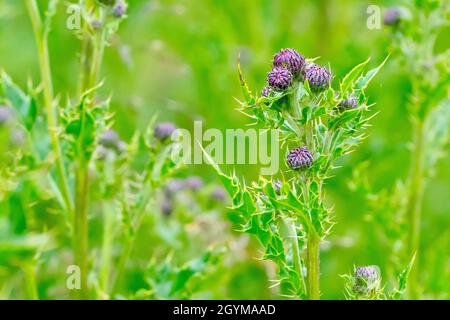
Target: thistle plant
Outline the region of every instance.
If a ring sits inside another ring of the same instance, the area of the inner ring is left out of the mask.
[[[367,164],[364,164],[355,170],[355,180],[364,193],[369,201],[371,210],[371,218],[387,237],[389,246],[392,250],[391,261],[394,273],[398,273],[417,254],[416,262],[412,269],[408,284],[409,298],[417,299],[423,290],[424,280],[420,266],[423,260],[423,256],[420,251],[420,231],[422,223],[422,202],[427,183],[433,175],[438,160],[444,156],[445,147],[449,138],[450,101],[448,97],[448,89],[450,81],[448,65],[450,50],[436,52],[436,42],[439,34],[443,32],[449,23],[448,17],[449,7],[445,1],[415,1],[386,9],[384,19],[385,27],[391,35],[394,60],[404,69],[412,88],[407,101],[407,110],[412,129],[412,140],[409,145],[411,155],[408,175],[405,179],[400,177],[391,189],[377,190],[371,185],[365,172]],[[434,245],[432,250],[439,250]]]
[[[329,68],[318,65],[310,59],[306,59],[294,49],[285,49],[274,55],[273,68],[268,74],[267,81],[268,85],[259,97],[250,91],[238,65],[240,82],[245,100],[240,103],[240,110],[254,120],[256,125],[262,125],[268,129],[278,130],[286,156],[287,171],[279,177],[261,177],[259,181],[249,184],[239,180],[235,174],[227,175],[210,159],[223,184],[233,200],[233,209],[239,213],[241,231],[255,235],[261,243],[264,251],[263,258],[274,262],[277,267],[278,279],[274,280],[274,286],[279,285],[282,295],[297,298],[320,299],[320,244],[330,233],[333,222],[332,209],[326,204],[325,183],[330,177],[336,159],[351,152],[358,143],[364,139],[367,126],[373,116],[365,92],[367,86],[385,62],[364,74],[364,70],[370,59],[353,68],[340,82],[337,89],[332,88],[332,74]],[[342,108],[344,104],[352,107]]]

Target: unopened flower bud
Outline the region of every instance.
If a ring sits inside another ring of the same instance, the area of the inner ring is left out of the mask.
[[[290,85],[291,85],[293,80],[293,76],[292,74],[288,69],[280,67],[274,67],[271,72],[268,73],[267,81],[270,87],[275,90],[282,91],[288,89]]]
[[[394,26],[398,24],[400,22],[401,18],[401,13],[399,9],[400,8],[393,7],[386,9],[384,16],[384,24],[390,26]]]
[[[354,97],[350,97],[350,98],[343,100],[338,104],[338,109],[341,111],[349,110],[354,109],[358,106],[358,100]]]
[[[115,18],[121,18],[125,15],[127,8],[126,4],[122,2],[118,2],[113,8],[112,13]]]
[[[200,177],[196,176],[192,176],[188,178],[185,181],[187,188],[188,188],[194,191],[198,190],[202,188],[204,184],[203,181]]]
[[[287,157],[287,162],[290,168],[294,170],[297,170],[303,168],[307,168],[311,166],[313,162],[313,155],[309,152],[307,148],[303,147],[299,147],[290,151]]]
[[[166,216],[170,216],[173,211],[173,203],[171,199],[166,197],[165,197],[162,202],[161,205],[161,212]]]
[[[272,181],[272,185],[274,190],[277,195],[280,195],[281,187],[282,189],[282,184],[281,180],[277,179]]]
[[[264,97],[268,97],[271,92],[271,88],[268,86],[267,86],[263,88],[261,92],[261,96]]]
[[[329,85],[331,81],[331,74],[329,70],[325,68],[319,66],[316,64],[312,63],[307,66],[305,77],[305,78],[308,82],[311,88],[311,90],[316,91],[320,91],[327,88]]]
[[[108,130],[104,132],[100,139],[100,145],[101,145],[106,148],[113,149],[117,148],[119,141],[119,136],[116,131],[112,130]]]
[[[7,124],[12,118],[12,112],[10,108],[6,106],[0,106],[0,126],[3,126]]]
[[[224,189],[220,187],[216,187],[213,191],[212,195],[213,199],[217,200],[218,201],[224,201],[226,196],[225,190]]]
[[[161,123],[156,126],[154,130],[154,135],[158,140],[163,141],[170,137],[176,129],[175,125],[173,123],[167,122],[165,123]]]
[[[355,269],[353,283],[353,290],[356,294],[361,295],[365,295],[369,294],[378,290],[380,286],[381,278],[380,272],[378,266],[366,266],[362,267],[356,267]]]
[[[285,68],[291,72],[294,77],[298,77],[302,75],[304,71],[306,63],[304,57],[295,50],[289,48],[287,49],[283,49],[274,56],[273,63],[273,67],[280,67]]]

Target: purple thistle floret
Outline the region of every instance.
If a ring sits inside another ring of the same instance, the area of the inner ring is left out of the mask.
[[[261,96],[264,97],[268,97],[272,90],[271,89],[269,86],[267,86],[263,88],[261,92]]]
[[[168,122],[157,124],[154,130],[154,136],[161,141],[163,141],[170,137],[176,129],[176,127],[173,123]]]
[[[401,18],[401,14],[400,10],[396,7],[391,7],[386,10],[384,16],[384,24],[389,26],[393,26],[398,24],[399,23]]]
[[[116,131],[112,130],[106,130],[100,138],[100,145],[101,145],[106,148],[113,149],[115,149],[117,146],[119,142],[119,136]]]
[[[303,168],[307,168],[311,166],[313,162],[313,156],[308,150],[306,147],[299,147],[290,151],[287,157],[287,162],[290,168],[294,170],[297,170]]]
[[[271,72],[268,73],[267,81],[270,87],[275,90],[282,91],[288,89],[290,85],[291,85],[293,80],[293,76],[291,72],[285,68],[279,67],[274,67]]]
[[[11,109],[5,106],[0,106],[0,126],[7,124],[12,118],[12,114]]]
[[[329,70],[325,68],[319,66],[316,64],[312,63],[307,66],[305,77],[305,79],[308,81],[310,86],[313,91],[320,91],[328,87],[331,81],[331,74]]]
[[[358,102],[357,98],[353,97],[348,97],[350,98],[341,101],[338,105],[338,109],[341,111],[349,110],[354,109],[358,106]]]
[[[202,178],[201,178],[197,176],[190,176],[192,177],[188,177],[185,182],[187,187],[190,189],[194,191],[198,190],[202,188],[204,184]]]
[[[274,56],[273,63],[273,67],[280,67],[285,68],[291,72],[294,77],[298,77],[302,75],[304,71],[306,65],[305,58],[299,53],[296,50],[288,48],[289,49],[283,49]]]

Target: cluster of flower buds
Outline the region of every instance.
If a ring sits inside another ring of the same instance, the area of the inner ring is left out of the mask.
[[[308,81],[312,90],[315,91],[320,91],[327,88],[329,85],[332,77],[330,71],[313,63],[307,63],[303,55],[302,55],[295,50],[290,48],[286,49],[283,49],[274,56],[273,61],[273,69],[268,73],[267,80],[268,86],[263,89],[260,96],[267,97],[273,91],[283,91],[287,89],[296,81]]]

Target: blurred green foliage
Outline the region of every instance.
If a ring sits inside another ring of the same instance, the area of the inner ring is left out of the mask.
[[[319,0],[300,1],[280,0],[215,1],[211,0],[130,0],[129,16],[107,50],[102,72],[106,84],[100,89],[103,96],[112,95],[112,109],[116,114],[115,128],[128,141],[136,129],[144,130],[155,113],[161,119],[174,121],[178,126],[190,129],[195,119],[203,119],[205,127],[222,129],[243,127],[249,120],[234,110],[238,106],[233,98],[241,95],[236,69],[238,55],[251,88],[262,88],[270,65],[272,54],[281,48],[292,47],[310,57],[320,56],[323,64],[331,64],[336,77],[341,78],[356,64],[370,56],[375,61],[382,61],[390,51],[389,31],[385,28],[371,30],[366,27],[367,7],[373,3],[385,8],[395,1]],[[352,191],[350,187],[354,168],[363,168],[375,190],[391,189],[396,180],[406,176],[409,162],[408,144],[411,130],[406,108],[411,87],[404,70],[392,58],[368,88],[368,95],[380,113],[374,120],[367,139],[358,151],[340,162],[341,167],[334,172],[335,176],[326,186],[330,202],[335,204],[335,227],[322,251],[321,282],[323,299],[343,299],[345,281],[339,276],[352,270],[354,265],[379,265],[383,277],[393,277],[388,273],[390,248],[383,232],[375,227],[368,217],[369,207],[364,190]],[[450,267],[450,203],[447,199],[450,192],[450,157],[444,157],[437,165],[435,174],[427,185],[424,201],[421,249],[423,253],[419,259],[423,271],[427,298],[449,298],[448,276]],[[30,77],[37,84],[39,79],[34,40],[27,13],[21,1],[0,0],[0,66],[24,89]],[[248,258],[232,264],[223,263],[221,271],[210,275],[210,280],[200,285],[208,288],[209,293],[197,297],[210,298],[275,298],[277,293],[268,289],[268,279],[274,275],[253,259],[260,253],[250,244]],[[50,37],[50,51],[55,89],[63,100],[76,95],[80,45],[73,32],[66,28],[66,6],[59,6]],[[42,202],[33,209],[41,221],[31,221],[35,225],[47,220],[52,226],[58,218],[51,214],[52,203],[45,204],[46,190],[37,191],[24,182],[4,205],[14,206],[16,231],[22,228],[21,215],[32,192],[41,192]],[[38,237],[18,241],[14,249],[0,246],[0,297],[7,296],[16,289],[1,285],[3,268],[9,263],[18,263],[8,260],[8,252],[15,249],[22,260],[31,259],[30,254],[43,243],[50,247],[52,242]],[[158,241],[138,236],[136,253],[141,264],[155,253],[150,247],[158,248],[161,241],[173,242],[174,258],[180,250],[191,253],[172,237],[168,230],[159,230]],[[63,279],[66,271],[56,265],[67,258],[68,252],[62,251],[60,261],[54,257],[47,263],[39,289],[42,293],[55,285],[55,278],[48,275],[53,272]],[[436,49],[446,51],[449,43],[447,27],[438,37]],[[216,179],[212,170],[193,166],[192,171],[212,182]],[[237,167],[238,174],[254,179],[258,173],[258,167]],[[139,289],[146,280],[144,275],[130,273],[127,281]],[[179,266],[171,272],[189,272],[189,267],[180,266],[187,260],[166,260]],[[0,223],[0,243],[7,235]],[[148,297],[149,292],[140,292],[139,298]],[[57,295],[61,289],[55,289],[50,295]],[[7,277],[20,278],[20,273]],[[170,273],[167,278],[180,276]],[[169,291],[163,298],[171,297]],[[156,269],[165,267],[157,264]],[[202,269],[199,265],[191,268]]]

